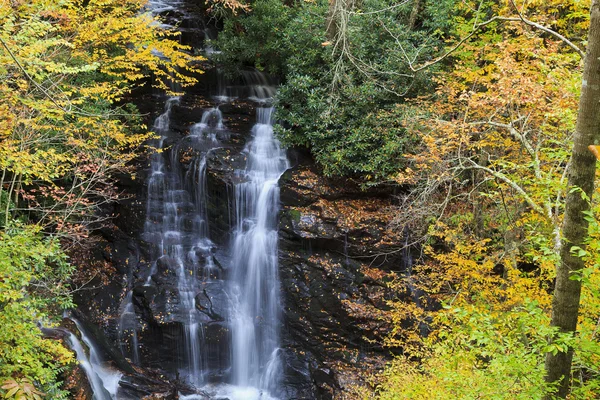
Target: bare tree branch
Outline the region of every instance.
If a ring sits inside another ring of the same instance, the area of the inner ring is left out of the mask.
[[[531,198],[522,187],[502,173],[494,170],[490,168],[482,166],[467,158],[466,160],[471,164],[468,166],[464,166],[465,169],[478,169],[484,171],[507,184],[519,193],[530,207],[538,213],[544,217],[548,217],[544,209]]]

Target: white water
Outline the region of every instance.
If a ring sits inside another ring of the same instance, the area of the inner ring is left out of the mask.
[[[212,99],[218,103],[228,103],[233,101],[239,98],[240,90],[239,92],[239,87],[229,85],[227,81],[223,72],[218,67],[215,68],[216,78],[216,94],[212,96]]]
[[[219,54],[222,52],[218,50],[217,50],[212,46],[211,41],[215,40],[217,38],[213,36],[213,35],[210,29],[205,29],[203,30],[204,34],[204,45],[203,49],[206,55],[210,57],[211,55],[215,54]]]
[[[224,384],[219,385],[207,385],[201,389],[211,398],[217,399],[240,400],[278,400],[277,398],[273,397],[268,393],[257,388],[251,387],[242,387]],[[180,394],[180,400],[206,400],[206,397],[198,395],[189,395],[185,396]]]
[[[171,11],[176,11],[180,9],[183,3],[181,0],[148,0],[146,5],[146,9],[155,15],[159,15]],[[164,25],[167,27],[172,27],[169,25]]]
[[[232,266],[231,299],[232,297],[231,313],[233,384],[249,391],[260,390],[273,391],[277,389],[280,369],[278,353],[280,324],[280,286],[278,276],[278,249],[277,216],[279,205],[279,194],[278,181],[281,175],[289,166],[285,153],[274,136],[272,121],[273,107],[257,108],[257,123],[252,130],[252,137],[245,150],[249,160],[245,170],[237,172],[243,182],[235,186],[236,225],[232,249],[233,261]]]
[[[179,372],[187,382],[197,386],[203,384],[206,371],[206,353],[203,348],[203,321],[207,318],[197,310],[195,297],[199,291],[199,280],[206,282],[211,278],[208,272],[213,269],[213,244],[208,238],[208,225],[206,213],[206,153],[219,144],[217,136],[224,128],[221,112],[215,108],[206,110],[199,123],[191,127],[189,135],[172,147],[170,157],[162,151],[166,140],[172,135],[170,128],[170,117],[172,106],[178,102],[177,97],[167,100],[164,113],[156,119],[154,130],[161,137],[156,144],[158,150],[152,157],[148,188],[147,219],[145,225],[145,240],[153,245],[154,251],[150,273],[146,281],[147,286],[151,284],[153,275],[156,271],[158,262],[166,263],[177,275],[178,304],[171,312],[168,318],[183,323],[184,334],[182,346],[184,359],[180,363]],[[201,153],[194,158],[186,172],[179,160],[180,151],[184,149],[194,148]]]
[[[207,207],[207,159],[212,149],[221,146],[220,139],[226,131],[220,108],[212,108],[205,111],[200,122],[190,128],[190,134],[182,139],[170,129],[171,111],[181,100],[177,97],[168,98],[163,112],[155,121],[153,130],[158,137],[150,144],[158,150],[151,155],[148,179],[146,218],[143,235],[144,240],[151,245],[148,273],[141,278],[146,286],[154,285],[159,266],[165,265],[176,274],[177,299],[165,303],[172,308],[166,310],[165,321],[181,323],[183,333],[175,347],[181,357],[177,370],[183,380],[201,388],[215,398],[223,397],[232,400],[273,400],[281,376],[280,343],[280,304],[277,251],[277,216],[279,204],[278,179],[288,167],[286,156],[273,134],[272,119],[273,109],[264,105],[272,103],[276,89],[266,76],[257,71],[245,71],[244,76],[245,86],[229,86],[219,77],[218,89],[213,98],[218,103],[227,103],[241,96],[263,105],[257,111],[257,123],[252,130],[252,138],[244,150],[248,159],[247,168],[236,172],[240,182],[233,187],[236,224],[232,231],[231,262],[224,267],[228,269],[227,299],[223,317],[227,319],[231,353],[229,359],[214,349],[208,349],[205,341],[206,323],[212,320],[196,309],[196,295],[220,279],[214,258],[215,244],[210,240]],[[143,365],[145,352],[140,353],[139,345],[144,343],[144,327],[136,314],[132,289],[135,284],[132,277],[119,309],[119,343],[122,353],[138,365]],[[73,345],[92,384],[96,400],[114,399],[120,376],[102,366],[91,343],[89,359],[77,338],[73,336]],[[166,28],[175,28],[177,18],[185,15],[183,0],[149,0],[145,9],[152,14],[165,16],[168,23],[161,24]],[[179,160],[180,150],[190,148],[198,151],[186,167]],[[220,385],[207,384],[210,368],[221,369],[217,374]],[[218,366],[209,365],[209,352],[226,360]],[[207,40],[204,50],[208,56],[217,52]],[[210,40],[211,32],[205,26],[204,36]],[[195,395],[180,398],[192,400],[199,397]]]
[[[121,304],[119,314],[119,331],[118,333],[119,347],[123,356],[128,357],[131,353],[131,361],[138,366],[140,363],[139,345],[138,336],[138,323],[132,299],[133,293],[130,289],[127,293],[125,298]]]
[[[214,132],[207,131],[207,128],[212,128],[218,130],[223,130],[224,126],[222,120],[222,112],[217,108],[212,108],[205,111],[202,116],[201,122],[197,124],[192,127],[190,132],[192,136],[198,137],[204,134],[212,141],[216,142],[217,140]]]
[[[93,392],[94,400],[110,400],[117,399],[117,393],[119,386],[119,382],[123,374],[109,368],[105,367],[94,344],[81,327],[79,322],[75,319],[71,318],[76,325],[81,335],[82,339],[89,351],[89,356],[79,340],[73,333],[68,332],[68,345],[75,351],[78,362],[84,370]]]
[[[165,164],[162,149],[169,131],[171,110],[174,105],[179,103],[179,97],[171,97],[166,102],[164,112],[155,119],[153,129],[157,137],[151,144],[158,149],[150,157],[150,174],[148,180],[146,219],[144,229],[144,235],[148,241],[156,245],[152,260],[151,268],[146,279],[145,285],[150,285],[152,275],[156,272],[156,262],[162,255],[164,251],[164,239],[161,233],[166,220],[163,215],[163,210],[170,206],[163,202],[167,190]],[[133,294],[129,282],[127,292],[119,308],[119,315],[118,336],[120,350],[124,357],[129,357],[134,364],[141,365],[138,334],[139,325],[132,301]]]
[[[235,222],[230,250],[227,315],[231,341],[230,384],[207,384],[207,378],[211,372],[205,340],[205,324],[211,319],[196,309],[196,295],[218,279],[219,275],[213,257],[215,246],[209,238],[207,206],[207,157],[213,149],[221,146],[219,138],[226,133],[220,110],[216,108],[206,109],[200,122],[191,127],[189,135],[172,143],[179,135],[170,130],[171,109],[180,102],[178,98],[170,98],[154,124],[156,153],[151,154],[147,198],[147,215],[144,231],[144,240],[152,245],[149,271],[144,284],[151,285],[159,262],[175,272],[178,298],[167,311],[166,320],[179,322],[183,329],[180,341],[181,356],[178,372],[185,381],[217,397],[225,397],[231,400],[273,400],[281,379],[280,338],[280,285],[278,277],[278,246],[277,217],[279,205],[278,179],[289,166],[285,153],[274,135],[272,123],[273,107],[257,107],[257,122],[252,129],[252,136],[244,150],[247,160],[246,169],[236,171],[236,183],[234,187]],[[133,293],[130,287],[120,308],[119,334],[122,353],[130,356],[137,365],[143,364],[138,349],[138,321],[133,304]],[[191,149],[197,152],[187,166],[180,163],[180,152]],[[94,390],[102,396],[111,384],[103,382],[101,388],[96,378]]]
[[[253,101],[264,104],[268,104],[272,102],[276,93],[276,89],[265,75],[258,71],[254,70],[247,70],[241,72],[248,88],[248,98]]]

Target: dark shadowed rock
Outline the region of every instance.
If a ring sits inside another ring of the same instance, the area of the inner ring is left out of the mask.
[[[384,299],[393,296],[382,280],[393,270],[398,270],[402,264],[401,253],[394,252],[400,239],[388,226],[392,199],[386,190],[365,193],[351,181],[330,180],[319,175],[311,160],[305,157],[299,157],[299,164],[287,172],[280,182],[282,207],[280,221],[280,274],[285,301],[284,316],[285,320],[284,347],[293,352],[299,362],[287,364],[286,386],[302,381],[310,394],[305,398],[331,399],[348,385],[366,386],[364,377],[383,367],[389,356],[388,351],[371,343],[382,343],[390,328],[382,317],[388,308]],[[390,252],[389,256],[372,266],[376,254]],[[363,258],[373,253],[374,258]]]

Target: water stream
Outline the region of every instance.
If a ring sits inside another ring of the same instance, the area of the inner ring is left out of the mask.
[[[279,300],[277,215],[279,204],[279,194],[278,179],[288,167],[288,162],[285,154],[274,137],[272,122],[273,107],[268,107],[257,108],[257,122],[252,131],[252,139],[245,148],[248,158],[247,169],[237,172],[244,182],[235,186],[236,225],[232,249],[234,270],[231,284],[232,296],[232,312],[233,362],[234,384],[241,386],[252,386],[268,390],[275,390],[280,369],[278,357],[279,335]]]
[[[184,334],[182,346],[184,358],[180,363],[178,372],[187,382],[196,386],[202,386],[207,363],[203,347],[203,324],[207,317],[198,311],[195,298],[199,291],[199,281],[208,282],[213,274],[207,273],[214,269],[213,252],[214,246],[207,236],[208,226],[206,207],[206,156],[209,150],[219,145],[217,135],[224,130],[221,112],[217,109],[209,109],[204,112],[201,122],[191,127],[189,136],[172,145],[169,153],[164,150],[165,143],[175,135],[170,129],[170,116],[173,105],[179,102],[178,97],[167,100],[164,112],[155,121],[154,130],[160,136],[155,143],[157,150],[151,157],[151,171],[148,180],[147,214],[143,238],[152,245],[151,268],[145,284],[152,285],[152,277],[157,271],[157,264],[167,265],[169,270],[176,271],[178,299],[166,319],[182,322],[184,329]],[[182,148],[193,149],[198,153],[186,170],[178,158]]]
[[[67,331],[67,341],[72,350],[75,351],[78,362],[83,369],[93,392],[94,400],[110,400],[117,399],[118,384],[123,374],[119,372],[106,367],[92,339],[89,337],[76,319],[70,318],[76,325],[83,341],[88,350],[87,352],[83,345],[76,335]]]
[[[174,288],[166,301],[162,322],[176,328],[164,338],[176,342],[168,347],[176,350],[177,366],[166,364],[160,366],[167,374],[216,397],[234,400],[275,399],[279,388],[282,366],[280,351],[280,285],[278,275],[278,244],[279,178],[289,166],[286,154],[275,137],[273,130],[274,109],[270,105],[276,90],[269,78],[256,71],[248,71],[243,74],[244,87],[234,95],[221,75],[215,92],[207,95],[216,105],[204,110],[200,121],[190,126],[187,136],[172,128],[172,113],[184,100],[173,96],[166,100],[163,112],[155,119],[153,127],[156,136],[149,144],[156,150],[150,155],[147,179],[146,214],[142,236],[147,248],[147,268],[128,275],[125,292],[119,307],[118,330],[118,344],[122,354],[134,364],[143,367],[148,366],[148,349],[144,334],[147,324],[137,308],[136,303],[140,291],[156,288],[164,293],[165,278]],[[229,188],[232,198],[218,198],[220,202],[230,202],[228,209],[233,210],[229,240],[218,246],[210,237],[207,176],[211,152],[230,146],[227,122],[218,106],[235,100],[239,96],[254,103],[256,110],[256,123],[249,132],[242,152],[245,157],[245,166],[236,170]],[[69,340],[89,378],[97,400],[114,399],[120,376],[108,372],[94,356],[93,344],[83,337],[90,351],[89,359],[76,337],[72,335]],[[178,11],[179,1],[153,0],[148,5],[155,12]],[[217,344],[225,352],[215,349],[215,341],[206,337],[216,323],[223,327],[225,345]],[[215,317],[211,306],[217,302],[222,315]],[[226,255],[218,263],[215,258],[217,253]],[[206,311],[204,296],[212,309]],[[196,395],[180,397],[189,399],[200,398]]]

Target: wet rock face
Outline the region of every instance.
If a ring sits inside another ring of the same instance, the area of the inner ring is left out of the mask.
[[[244,168],[246,163],[246,157],[242,152],[243,147],[237,146],[235,147],[226,147],[215,149],[208,154],[207,161],[207,208],[208,218],[210,222],[209,226],[211,239],[216,243],[225,246],[230,238],[231,229],[234,223],[235,207],[233,200],[233,184],[239,180],[236,176],[235,171]]]
[[[389,328],[381,318],[387,310],[386,301],[395,296],[385,284],[390,271],[403,269],[401,253],[393,252],[401,239],[387,227],[391,217],[392,193],[383,189],[365,192],[352,182],[324,179],[308,157],[296,157],[292,152],[290,159],[299,162],[280,179],[281,204],[279,236],[282,311],[281,352],[283,379],[279,395],[281,399],[322,399],[347,398],[353,385],[365,386],[362,376],[371,375],[386,363],[389,352],[371,343],[381,343]],[[114,225],[99,232],[101,237],[91,257],[101,273],[91,281],[98,289],[79,294],[77,301],[87,318],[101,328],[109,346],[118,352],[124,338],[119,336],[119,315],[129,286],[132,290],[132,302],[137,318],[141,362],[147,369],[160,371],[175,371],[186,356],[178,344],[185,340],[185,327],[177,317],[180,303],[175,261],[163,255],[152,266],[149,261],[154,250],[142,237],[146,194],[143,179],[138,179],[140,187],[126,186],[135,195],[115,207]],[[235,171],[244,168],[246,157],[243,150],[252,117],[242,114],[235,116],[227,115],[226,124],[229,129],[230,119],[238,122],[239,132],[231,128],[229,138],[222,138],[222,146],[210,150],[206,163],[207,208],[211,240],[226,248],[234,221],[233,186],[239,179]],[[196,309],[206,318],[202,327],[207,361],[212,369],[208,381],[229,381],[230,332],[227,325],[225,276],[229,259],[223,251],[214,254],[211,284],[199,285],[195,298]],[[123,388],[134,398],[172,398],[171,388],[162,386],[152,387],[151,382],[128,374]],[[184,166],[191,165],[195,150],[193,145],[177,147],[177,158]],[[179,109],[194,108],[188,102],[183,101],[173,109],[184,114]],[[182,138],[187,135],[191,122],[182,130]],[[149,377],[148,370],[140,375]]]
[[[64,377],[64,388],[71,393],[72,399],[77,400],[93,400],[93,393],[90,385],[83,370],[80,366],[77,366],[71,370],[68,375]]]
[[[377,188],[364,192],[354,181],[325,179],[307,155],[291,151],[288,156],[296,166],[285,173],[280,180],[281,206],[279,232],[280,269],[282,309],[281,353],[283,380],[279,394],[280,399],[317,399],[344,398],[353,385],[366,385],[361,376],[371,374],[386,362],[388,352],[372,344],[382,342],[389,328],[380,318],[387,311],[386,300],[395,296],[384,284],[391,270],[402,270],[401,252],[384,255],[397,248],[400,238],[388,229],[393,195],[388,188]],[[122,386],[130,393],[130,398],[172,398],[172,388],[163,382],[155,385],[149,379],[152,368],[172,382],[178,378],[166,371],[176,371],[186,356],[181,345],[185,338],[185,327],[178,315],[181,311],[175,262],[167,256],[155,258],[156,249],[143,236],[146,210],[148,159],[140,159],[136,180],[122,176],[123,199],[106,212],[113,217],[112,225],[99,231],[97,245],[78,263],[88,270],[80,280],[96,288],[78,294],[76,300],[86,319],[100,327],[109,352],[125,350],[123,356],[132,359],[131,336],[121,337],[119,328],[121,311],[129,289],[137,326],[140,360],[146,369],[138,376],[130,373]],[[206,206],[211,240],[222,249],[228,248],[235,217],[233,187],[240,179],[235,170],[244,169],[246,162],[244,147],[255,119],[253,103],[238,101],[221,106],[227,131],[218,133],[218,144],[206,153]],[[225,282],[229,255],[223,251],[214,253],[214,268],[210,284],[199,284],[194,296],[196,308],[203,317],[202,333],[211,374],[206,381],[229,381],[230,336]],[[174,133],[166,145],[165,157],[180,162],[183,175],[192,168],[201,151],[193,135],[193,126],[201,120],[203,111],[213,106],[199,90],[188,94],[172,107],[171,128]],[[187,215],[193,212],[182,205],[182,213]]]
[[[76,294],[76,302],[83,314],[80,319],[97,327],[94,338],[102,341],[110,360],[114,354],[122,364],[119,368],[127,373],[121,385],[125,398],[172,398],[173,393],[166,383],[177,381],[175,373],[189,356],[181,344],[186,340],[185,326],[182,322],[180,294],[178,290],[177,262],[166,255],[155,259],[157,249],[144,235],[146,215],[147,176],[150,161],[142,159],[139,163],[135,181],[123,176],[123,200],[104,211],[112,218],[106,227],[96,232],[95,245],[78,255],[76,263],[82,266],[79,283],[89,285],[88,290]],[[246,157],[243,151],[251,126],[255,123],[254,106],[249,103],[240,102],[226,106],[226,130],[217,134],[218,143],[206,156],[207,209],[211,239],[223,248],[228,248],[235,206],[230,196],[234,182],[240,180],[234,171],[245,168]],[[205,345],[203,352],[210,371],[205,379],[209,382],[226,382],[230,380],[230,333],[228,325],[226,290],[226,267],[229,261],[227,254],[215,254],[210,272],[210,283],[202,282],[201,276],[195,298],[196,307],[203,317],[201,334]],[[172,107],[179,119],[171,127],[176,133],[170,138],[164,156],[179,161],[184,174],[199,155],[192,133],[194,124],[200,121],[204,110],[211,107],[210,103],[202,103],[201,97],[191,94]],[[127,321],[128,326],[137,326],[137,340],[139,344],[139,358],[144,369],[136,368],[138,375],[131,375],[131,361],[133,361],[132,330],[121,331],[121,317],[128,293],[135,316],[135,322]],[[147,380],[158,370],[162,380],[160,384]],[[196,211],[182,209],[182,213],[191,214]],[[202,260],[205,254],[197,254],[198,259]],[[73,386],[73,392],[82,390]]]
[[[285,321],[284,344],[300,360],[290,367],[300,375],[309,376],[305,386],[313,385],[311,397],[321,399],[342,398],[350,392],[353,385],[366,386],[362,378],[381,368],[387,360],[388,352],[372,342],[381,343],[390,328],[381,319],[387,310],[386,301],[396,295],[383,283],[391,271],[403,268],[401,253],[393,253],[385,257],[376,255],[388,253],[396,248],[401,238],[387,227],[391,218],[392,195],[384,190],[365,193],[352,183],[339,180],[328,180],[320,175],[310,160],[305,160],[285,174],[280,183],[282,206],[280,221],[280,274],[285,301]]]

